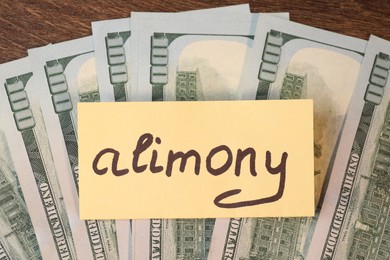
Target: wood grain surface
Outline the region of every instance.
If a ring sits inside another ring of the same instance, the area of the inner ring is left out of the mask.
[[[338,1],[276,0],[244,1],[238,0],[221,0],[217,1],[203,0],[198,1],[192,0],[171,1],[161,0],[157,1],[147,0],[137,0],[133,1],[117,0],[108,1],[96,0],[65,0],[61,1],[49,0],[41,0],[37,1],[31,0],[0,0],[0,63],[10,61],[27,55],[27,49],[37,47],[51,43],[55,43],[90,35],[92,21],[127,17],[131,11],[164,12],[174,12],[216,7],[238,4],[249,3],[252,12],[290,12],[290,20],[297,22],[351,36],[367,39],[371,33],[390,41],[390,0],[342,0]]]

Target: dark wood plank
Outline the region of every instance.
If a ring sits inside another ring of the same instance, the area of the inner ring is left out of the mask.
[[[173,12],[225,6],[235,4],[247,3],[246,1],[236,0],[222,0],[216,1],[204,0],[200,1],[190,0],[183,0],[175,2],[161,0],[159,1],[143,0],[127,1],[123,0],[109,1],[100,0],[96,1],[90,0],[83,1],[69,0],[60,1],[46,0],[33,1],[29,0],[1,0],[0,5],[0,63],[10,61],[27,55],[26,49],[42,46],[47,44],[59,42],[86,36],[91,34],[91,21],[126,17],[133,11],[164,12]],[[360,38],[367,39],[371,33],[390,41],[390,1],[386,0],[381,1],[349,0],[332,1],[282,0],[262,0],[258,1],[249,1],[252,12],[290,12],[291,20],[324,29]]]

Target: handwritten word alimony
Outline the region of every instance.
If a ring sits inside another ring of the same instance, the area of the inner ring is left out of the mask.
[[[173,166],[175,161],[180,160],[179,172],[184,172],[187,165],[188,159],[192,158],[195,160],[194,167],[194,174],[199,175],[202,162],[204,163],[203,158],[199,152],[193,149],[186,151],[187,152],[169,150],[165,167],[162,165],[157,165],[158,154],[158,150],[152,150],[152,154],[149,164],[144,164],[140,165],[139,160],[142,154],[150,148],[154,142],[160,145],[162,141],[160,137],[155,137],[149,133],[145,133],[140,136],[132,153],[132,167],[133,172],[138,174],[148,172],[155,174],[165,172],[166,177],[172,177]],[[250,174],[255,177],[258,175],[256,168],[256,150],[251,147],[244,149],[237,149],[235,156],[235,160],[234,167],[233,163],[234,156],[232,150],[226,145],[220,145],[211,149],[207,155],[205,161],[205,167],[208,173],[214,176],[218,176],[225,173],[233,166],[234,168],[234,173],[237,177],[241,175],[242,163],[244,159],[248,157]],[[278,188],[275,194],[267,197],[230,203],[225,203],[221,201],[238,194],[241,193],[241,189],[233,189],[222,193],[214,198],[214,203],[217,207],[224,208],[235,208],[251,206],[274,202],[278,200],[283,196],[286,179],[286,168],[288,153],[284,151],[281,156],[280,161],[276,167],[272,167],[272,156],[270,151],[266,151],[265,156],[265,167],[269,174],[275,175],[279,175],[279,183]],[[119,151],[112,148],[105,148],[97,153],[92,163],[92,168],[95,174],[100,175],[105,175],[109,170],[108,165],[101,165],[100,161],[104,157],[111,156],[111,173],[115,176],[119,177],[130,173],[130,168],[117,169],[119,161],[122,156]],[[221,165],[217,167],[213,166],[213,159],[220,153],[226,153],[226,161]]]

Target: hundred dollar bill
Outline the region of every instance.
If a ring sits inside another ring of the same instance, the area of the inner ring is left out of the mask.
[[[108,20],[92,22],[92,27],[96,64],[96,73],[99,87],[100,101],[105,102],[121,102],[131,100],[131,93],[127,92],[132,88],[126,86],[130,83],[129,59],[130,57],[130,36],[131,38],[130,18],[123,18],[121,19]],[[129,259],[130,255],[129,251],[131,244],[131,220],[116,220],[119,256],[120,259]]]
[[[137,90],[137,99],[151,101],[194,99],[195,89],[190,90],[186,93],[179,89],[181,84],[185,84],[187,79],[181,73],[194,72],[201,87],[201,92],[211,100],[238,99],[238,84],[240,79],[246,52],[253,42],[258,16],[257,14],[229,13],[218,15],[204,13],[195,15],[187,14],[176,15],[166,14],[162,16],[139,13],[132,13],[132,30],[131,67],[134,72],[132,79],[132,84]],[[278,15],[288,18],[287,12]]]
[[[241,99],[289,99],[308,98],[314,100],[314,137],[315,197],[312,202],[317,204],[321,194],[321,188],[332,163],[333,154],[355,84],[365,48],[366,41],[361,40],[290,22],[267,15],[260,14],[253,47],[249,50],[244,69],[245,75],[241,81]],[[219,237],[220,242],[212,243],[210,251],[210,259],[218,259],[226,257],[232,259],[295,259],[305,257],[316,220],[315,218],[260,218],[217,221],[213,236]]]
[[[389,78],[390,68],[390,42],[371,35],[366,51],[348,113],[326,193],[307,259],[390,259],[390,222],[389,218],[390,198],[390,82]]]
[[[39,100],[45,122],[50,122],[50,126],[47,127],[49,143],[57,145],[52,157],[57,167],[62,170],[59,176],[61,187],[63,191],[64,199],[67,209],[76,210],[77,219],[72,219],[71,227],[74,233],[75,241],[79,251],[83,254],[82,259],[118,259],[118,252],[115,222],[110,220],[105,221],[89,220],[81,221],[79,217],[78,197],[79,193],[78,176],[78,152],[77,129],[77,102],[95,102],[100,100],[96,76],[93,42],[92,36],[34,49],[28,50],[30,60],[35,78],[35,93]]]
[[[150,220],[135,220],[133,224],[133,259],[206,259],[208,254],[213,226],[216,219],[154,219]],[[185,38],[187,36],[193,37],[190,31],[192,25],[199,26],[200,15],[194,16],[199,20],[189,20],[186,17],[179,19],[177,15],[162,14],[158,16],[141,13],[132,13],[133,29],[132,41],[136,41],[131,50],[133,53],[131,62],[138,65],[132,71],[140,70],[139,81],[132,86],[139,86],[137,92],[139,100],[175,100],[176,96],[171,97],[171,99],[163,98],[162,94],[157,98],[152,98],[152,91],[149,80],[150,64],[150,44],[155,30],[158,32],[170,32],[174,30],[170,35]],[[197,70],[182,69],[183,71],[177,71],[177,75],[173,75],[172,82],[180,80],[177,76],[184,78],[183,82],[187,81],[187,85],[182,84],[182,91],[188,90],[188,92],[192,91],[192,97],[188,96],[188,100],[203,100],[208,97],[207,93],[203,93],[203,88],[207,89],[207,86],[202,86]],[[210,26],[214,26],[214,32],[221,26],[215,22],[202,27],[197,31],[202,33],[199,35],[194,35],[194,41],[200,41],[199,37],[207,35],[208,31],[204,32],[202,31]],[[243,30],[236,29],[240,34],[250,28],[251,18],[256,18],[254,15],[242,14],[247,23]],[[245,42],[252,39],[245,37],[239,37],[245,47]],[[173,48],[169,54],[174,54],[177,48]],[[215,17],[214,13],[213,15],[205,15],[208,17]],[[178,56],[182,48],[178,48]],[[172,68],[177,65],[173,61]],[[200,72],[204,71],[206,68],[201,68]],[[148,73],[146,76],[142,71]],[[177,25],[183,25],[178,28]],[[233,45],[236,42],[232,40]],[[175,33],[182,32],[182,34]]]
[[[214,14],[183,15],[179,16],[170,14],[158,15],[153,15],[141,13],[132,13],[132,38],[136,41],[131,50],[136,56],[132,56],[139,72],[137,93],[140,100],[160,101],[165,100],[213,100],[234,99],[238,97],[235,86],[239,80],[246,49],[252,43],[257,19],[257,14],[223,14],[216,18]],[[133,236],[133,259],[207,259],[215,219],[153,219],[151,220],[134,221]],[[151,71],[154,59],[161,59],[165,62],[164,68],[172,70],[172,75],[167,76],[167,83],[157,86],[161,89],[154,93]],[[157,42],[164,42],[168,44],[163,48],[158,48],[152,44]],[[283,15],[288,18],[288,13]]]
[[[2,247],[12,258],[17,256],[20,251],[16,248],[22,244],[25,250],[30,250],[31,258],[58,259],[77,259],[73,236],[63,200],[63,196],[57,176],[58,170],[54,164],[46,130],[38,100],[32,98],[28,95],[36,89],[32,82],[33,76],[27,57],[1,65],[0,79],[1,83],[0,94],[0,117],[2,121],[0,128],[7,142],[9,153],[4,150],[6,144],[3,139],[2,144],[3,158],[7,162],[1,162],[0,168],[2,172],[1,189],[1,197],[0,204],[6,219],[12,225],[10,230],[2,223],[1,231],[6,233],[7,241],[2,239]],[[27,213],[23,202],[23,197],[29,209]],[[29,220],[28,212],[35,231],[35,236]],[[30,257],[22,257],[19,259],[30,259]],[[20,186],[18,185],[15,174],[19,180]],[[11,195],[12,192],[18,192],[18,194]],[[8,245],[8,238],[12,241]],[[39,257],[39,248],[42,253]],[[35,244],[38,240],[39,247]],[[23,195],[19,193],[21,188]]]
[[[42,258],[35,232],[24,197],[23,192],[20,187],[20,184],[12,156],[9,147],[10,143],[8,142],[1,124],[0,127],[0,213],[0,259],[11,259],[10,256],[16,259],[40,259]]]

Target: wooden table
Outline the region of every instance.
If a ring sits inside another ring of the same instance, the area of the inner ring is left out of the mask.
[[[166,12],[172,12],[225,6],[235,4],[249,3],[242,0],[221,0],[217,1],[203,0],[183,0],[174,2],[162,0],[158,1],[145,0],[141,1],[137,0],[133,1],[117,0],[113,1],[91,0],[82,1],[72,0],[57,1],[53,0],[20,0],[16,1],[8,0],[0,0],[0,63],[10,61],[27,55],[27,49],[86,36],[91,34],[91,21],[128,17],[131,11]],[[344,34],[365,39],[371,34],[390,40],[390,0],[339,0],[320,1],[292,0],[261,0],[257,1],[249,1],[252,12],[290,12],[290,17],[293,21]]]

